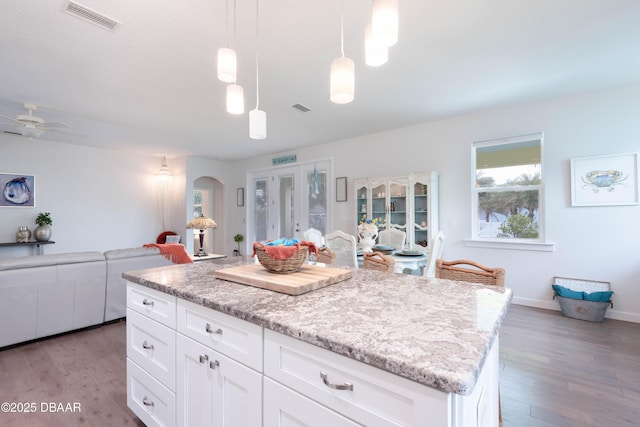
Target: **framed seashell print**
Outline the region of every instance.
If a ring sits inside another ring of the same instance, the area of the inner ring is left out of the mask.
[[[33,175],[9,173],[0,173],[0,207],[35,207],[35,178]]]
[[[638,153],[627,153],[623,154],[576,158],[571,159],[571,194],[572,206],[597,206],[630,205],[638,204]]]

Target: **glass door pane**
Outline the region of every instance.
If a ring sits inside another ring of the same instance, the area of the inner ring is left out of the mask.
[[[372,203],[371,212],[372,220],[377,219],[377,225],[380,230],[385,229],[387,225],[387,216],[386,193],[387,188],[385,184],[381,184],[372,188]]]
[[[391,183],[389,187],[390,196],[389,200],[389,223],[391,227],[406,231],[407,227],[407,200],[406,196],[407,190],[407,186],[403,184]]]
[[[315,170],[307,172],[307,224],[306,228],[313,228],[320,231],[324,236],[326,233],[327,194],[327,174],[325,170],[318,170],[314,169]]]
[[[428,216],[428,208],[429,204],[427,186],[426,184],[417,181],[414,185],[414,200],[413,204],[414,210],[414,222],[413,226],[414,232],[414,240],[416,244],[426,247],[430,239],[430,230],[428,230],[429,219]]]
[[[295,203],[294,180],[294,175],[280,175],[278,179],[279,188],[278,192],[279,196],[279,233],[277,238],[284,237],[291,238],[296,237]]]
[[[255,241],[267,240],[268,220],[269,216],[268,201],[268,180],[265,178],[259,178],[254,181],[255,191],[253,203],[254,203],[254,234]]]

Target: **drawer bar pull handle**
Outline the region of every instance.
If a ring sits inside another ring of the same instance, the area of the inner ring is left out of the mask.
[[[145,340],[142,345],[143,349],[153,350],[154,349],[154,345],[149,345],[146,340]]]
[[[148,401],[148,400],[147,396],[144,396],[143,401],[142,401],[145,406],[154,406],[154,402],[152,401]]]
[[[218,360],[214,360],[216,361],[210,361],[210,368],[214,370],[218,367],[219,367],[220,364]]]
[[[208,355],[200,355],[199,357],[199,361],[200,363],[204,363],[209,360],[209,359]]]
[[[145,298],[144,300],[143,298],[142,304],[146,306],[146,305],[150,305],[153,306],[154,304],[154,302],[153,301],[149,301]]]
[[[206,332],[212,334],[222,334],[222,330],[219,328],[215,330],[213,330],[212,331],[211,326],[208,322],[205,327]]]
[[[346,382],[342,385],[337,384],[333,384],[329,382],[327,377],[328,377],[326,372],[322,371],[321,370],[320,375],[320,376],[323,381],[323,382],[327,387],[338,390],[346,390],[353,391],[353,384]]]

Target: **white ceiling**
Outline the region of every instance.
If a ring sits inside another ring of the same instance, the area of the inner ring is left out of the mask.
[[[352,104],[334,105],[328,99],[329,63],[340,54],[340,17],[342,0],[260,0],[260,106],[268,116],[268,139],[252,141],[248,136],[248,113],[235,117],[224,112],[225,84],[216,79],[215,51],[226,44],[225,0],[151,1],[111,0],[77,0],[83,5],[123,23],[113,33],[64,13],[65,0],[0,0],[0,115],[13,116],[24,113],[23,102],[38,104],[37,115],[49,122],[64,121],[72,126],[67,132],[48,132],[39,138],[83,145],[173,156],[189,155],[228,159],[237,159],[378,132],[453,115],[633,82],[640,80],[640,0],[400,0],[400,31],[398,44],[391,49],[389,63],[375,69],[364,65],[363,33],[370,16],[371,0],[345,0],[345,54],[356,62],[356,98]],[[239,83],[245,88],[246,111],[255,107],[255,0],[238,0],[235,37],[233,29],[233,0],[229,0],[229,46],[239,51]],[[290,107],[299,102],[312,110],[304,114]]]

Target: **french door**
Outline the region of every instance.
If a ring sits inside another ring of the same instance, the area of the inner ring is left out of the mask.
[[[318,229],[325,235],[328,228],[327,219],[328,201],[333,194],[329,179],[331,162],[326,160],[317,162],[251,172],[250,175],[248,204],[249,218],[248,234],[250,241],[273,240],[283,237],[302,239],[304,231],[311,227]]]

